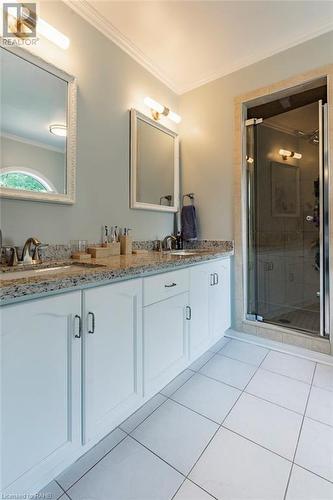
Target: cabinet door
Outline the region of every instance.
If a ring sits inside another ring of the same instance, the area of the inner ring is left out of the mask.
[[[186,366],[187,358],[187,332],[186,307],[189,299],[188,292],[186,292],[163,301],[144,307],[144,390],[145,396],[155,393],[159,390],[171,380]]]
[[[215,284],[209,288],[210,293],[209,302],[209,308],[210,328],[213,339],[217,339],[223,336],[225,332],[230,326],[231,322],[230,287],[230,259],[224,259],[215,263],[213,269],[212,269],[215,274]]]
[[[94,438],[104,435],[117,425],[131,413],[135,410],[142,398],[142,382],[140,378],[141,370],[140,360],[142,359],[141,347],[142,343],[142,280],[132,280],[125,282],[94,288],[84,292],[84,313],[85,323],[83,343],[84,347],[83,386],[83,414],[84,430],[83,439],[85,443]]]
[[[80,444],[80,377],[81,339],[75,337],[79,332],[77,315],[81,314],[81,292],[72,293],[1,307],[1,397],[2,441],[1,445],[2,479],[2,491],[14,493],[34,492],[51,480],[50,473],[56,474],[60,472],[59,466]]]
[[[191,318],[189,336],[190,356],[191,360],[195,359],[200,354],[206,350],[211,342],[211,332],[209,328],[209,299],[211,280],[212,267],[211,264],[204,264],[190,268],[190,294]]]

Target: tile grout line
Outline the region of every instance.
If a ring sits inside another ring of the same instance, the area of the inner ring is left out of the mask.
[[[93,465],[78,479],[74,482],[71,485],[67,490],[63,490],[69,497],[68,491],[78,482],[89,472],[100,462],[112,451],[128,437],[128,435],[126,432],[122,431],[126,434],[119,442],[108,451]],[[112,432],[113,432],[120,427],[116,427]],[[92,448],[86,452],[89,453],[92,449]],[[57,482],[59,481],[55,481],[60,485],[58,486],[62,486]],[[63,489],[65,488],[60,487]]]
[[[64,492],[65,494],[66,492],[65,490],[57,480],[58,479],[54,479],[54,482],[60,487],[63,492],[61,496],[63,496]],[[60,496],[59,498],[61,498]]]
[[[119,425],[119,428],[128,435],[131,435],[132,431],[133,432],[144,422],[158,409],[165,403],[168,398],[164,395],[161,393],[157,393],[154,397],[159,394],[165,398],[167,398],[164,400],[155,408],[138,424],[129,432],[128,432],[121,427],[122,424]],[[134,412],[129,418],[131,418],[137,412]],[[146,405],[141,406],[138,410],[135,411],[138,411]],[[147,404],[152,398],[145,403],[146,404]],[[122,423],[126,422],[127,419],[123,422]]]
[[[266,400],[250,393],[246,392],[246,390],[251,381],[258,371],[268,355],[272,349],[269,349],[265,356],[259,365],[257,366],[255,371],[246,385],[243,389],[239,389],[239,388],[226,383],[220,380],[215,379],[206,375],[200,371],[209,361],[222,351],[229,344],[227,343],[218,351],[210,351],[212,355],[198,370],[194,370],[189,367],[186,368],[182,371],[188,370],[194,373],[174,391],[168,396],[161,392],[157,393],[162,395],[165,399],[135,427],[129,432],[126,431],[119,426],[115,429],[119,428],[125,435],[119,442],[106,453],[76,481],[66,490],[55,480],[55,481],[68,496],[68,491],[90,471],[114,449],[124,441],[128,437],[137,442],[184,477],[184,480],[175,493],[172,498],[174,498],[177,493],[186,480],[188,480],[197,486],[208,494],[213,498],[215,498],[214,496],[199,485],[198,485],[188,477],[217,433],[222,427],[232,432],[272,453],[286,460],[291,461],[269,449],[229,429],[223,425],[225,421],[239,400],[243,393],[251,395],[260,399]],[[167,401],[167,399],[195,413],[217,425],[218,425],[218,428],[209,441],[192,467],[189,472],[185,475],[165,460],[135,438],[131,434],[158,409]],[[177,401],[171,398],[175,393],[189,381],[192,379],[195,374],[198,374],[206,377],[237,390],[241,392],[235,402],[223,420],[221,424]],[[314,362],[315,366],[305,409],[303,415],[302,422],[294,455],[295,458],[298,445],[309,399],[318,362]],[[272,402],[267,400],[267,402],[293,412],[300,415],[300,413]],[[224,357],[253,366],[255,365],[226,356],[222,354]],[[285,494],[287,493],[290,477],[294,462],[292,462],[292,466],[290,472]],[[306,384],[307,383],[285,375],[279,374],[286,377]],[[319,477],[322,477],[310,471],[308,471]],[[330,483],[331,483],[328,479],[322,478]],[[293,357],[293,354],[289,355]],[[302,468],[306,470],[305,468],[300,466]],[[205,354],[204,352],[201,356]],[[175,379],[180,375],[180,373]]]
[[[279,341],[272,341],[282,345],[273,346],[265,344],[264,340],[271,341],[269,338],[260,337],[260,342],[258,337],[254,340],[250,339],[246,339],[241,337],[226,335],[226,338],[237,341],[252,345],[256,345],[273,351],[282,353],[290,356],[294,356],[298,358],[308,360],[314,363],[322,364],[328,366],[333,366],[333,362],[330,360],[319,360],[314,358],[316,354],[320,355],[322,354],[328,357],[332,357],[330,354],[301,347],[291,344],[286,344]],[[310,354],[297,353],[288,351],[288,346],[307,350]],[[244,333],[239,331],[234,329],[235,332],[240,333]],[[254,335],[252,334],[244,334],[247,335]]]
[[[132,437],[134,439],[131,435],[132,432],[148,418],[159,408],[166,402],[169,398],[160,392],[156,394],[161,394],[162,396],[166,398],[166,400],[162,401],[163,402],[159,405],[133,429],[132,429],[131,433],[129,433],[120,427],[121,424],[110,432],[114,432],[117,428],[118,429],[125,433],[125,436],[113,447],[108,451],[96,462],[78,479],[70,485],[70,486],[66,491],[55,478],[54,480],[59,486],[63,491],[64,493],[68,494],[68,491],[79,481],[89,472],[102,460],[114,449],[120,444],[128,437]],[[179,386],[179,388],[183,386],[186,382],[192,378],[195,372],[193,372],[193,373],[184,383]],[[170,383],[177,378],[180,374],[174,379],[168,383]],[[133,414],[134,416],[135,411],[130,417],[127,418],[130,418]],[[88,452],[86,453],[88,453],[92,450],[88,450]],[[175,390],[172,394],[174,394]],[[141,444],[142,446],[142,443],[138,443]],[[184,371],[187,369],[183,370]]]
[[[295,448],[292,461],[292,466],[290,470],[286,487],[284,496],[284,500],[286,500],[287,495],[289,487],[291,476],[293,468],[294,468],[296,455],[302,431],[305,417],[311,392],[312,391],[313,383],[317,367],[317,363],[315,363],[315,365],[312,376],[311,381],[310,387],[302,419]]]
[[[198,458],[193,465],[187,475],[187,479],[189,479],[189,476],[192,472],[194,468],[197,464],[205,452],[212,441],[223,425],[223,424],[235,406],[238,402],[248,384],[247,384],[243,390],[241,390],[241,391],[235,402],[232,406],[220,425],[200,454]],[[250,383],[250,382],[259,369],[261,365],[266,358],[270,351],[268,349],[268,351],[262,361],[257,368],[257,369],[250,379],[248,383]],[[196,484],[193,480],[194,484]]]
[[[137,443],[155,456],[169,466],[178,473],[186,479],[186,475],[165,459],[157,454],[154,450],[150,449],[147,445],[139,441],[138,439],[131,435],[126,436],[131,439]]]

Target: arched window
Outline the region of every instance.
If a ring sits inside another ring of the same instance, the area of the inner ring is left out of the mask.
[[[40,173],[31,169],[23,167],[8,167],[0,169],[0,187],[5,188],[37,192],[50,192],[57,193],[56,189],[52,183]]]

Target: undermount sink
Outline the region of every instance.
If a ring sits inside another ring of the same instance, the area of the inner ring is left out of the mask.
[[[198,253],[197,251],[193,250],[173,250],[169,252],[171,255],[186,256],[193,255],[197,255]]]
[[[43,274],[51,273],[56,273],[67,269],[76,270],[99,268],[104,266],[100,264],[87,263],[79,262],[75,262],[63,263],[65,262],[53,264],[45,263],[24,266],[20,266],[13,268],[7,268],[1,272],[0,277],[0,281],[7,281],[24,278],[35,277],[39,276]]]

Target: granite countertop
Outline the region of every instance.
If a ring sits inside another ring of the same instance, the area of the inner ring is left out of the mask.
[[[97,259],[92,259],[86,262],[75,262],[71,260],[55,261],[47,261],[47,267],[53,267],[52,271],[44,269],[42,273],[32,276],[18,277],[8,278],[13,269],[3,268],[6,272],[0,273],[0,304],[3,305],[62,292],[76,290],[133,278],[142,277],[193,265],[213,259],[232,256],[233,252],[230,248],[215,247],[207,249],[193,250],[194,254],[182,255],[173,255],[166,252],[161,253],[152,251],[142,254],[123,255]],[[53,268],[58,265],[68,266],[58,269]],[[18,271],[22,271],[21,267]]]

